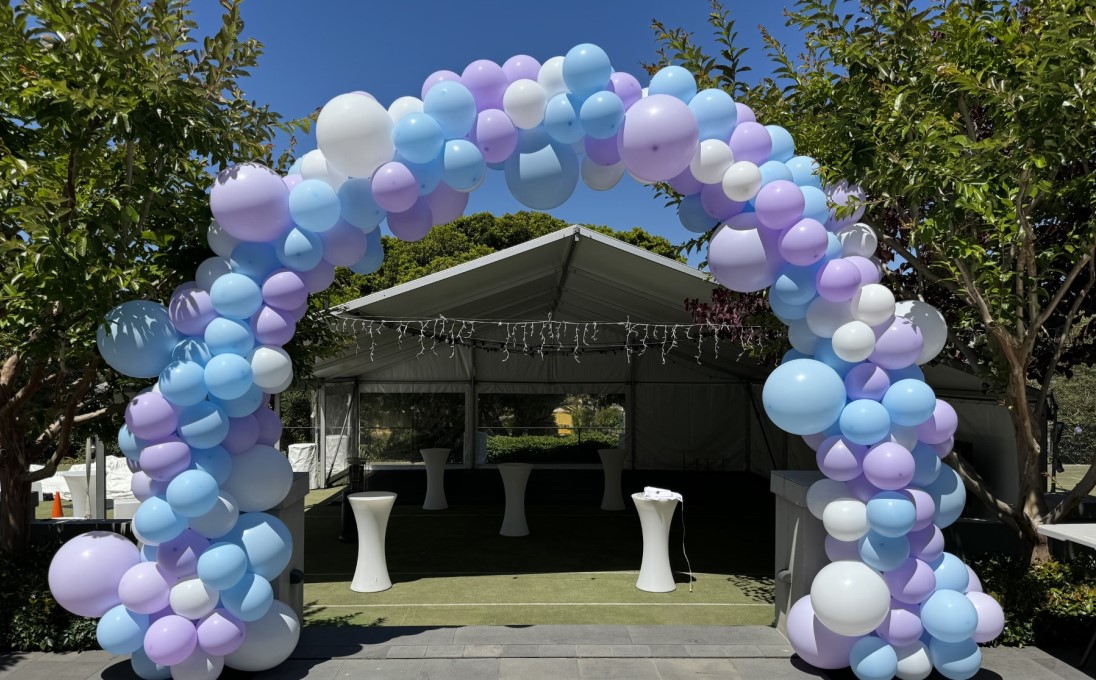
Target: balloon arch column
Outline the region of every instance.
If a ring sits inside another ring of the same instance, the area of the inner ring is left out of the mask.
[[[109,652],[132,655],[132,667],[142,678],[215,679],[225,666],[255,672],[284,662],[296,644],[300,624],[287,605],[274,600],[270,583],[288,564],[292,541],[284,523],[266,513],[286,496],[293,476],[287,459],[274,448],[282,427],[267,400],[292,382],[292,363],[283,348],[307,308],[307,296],[329,287],[337,265],[368,274],[381,264],[380,222],[401,239],[416,240],[460,215],[488,169],[502,170],[512,194],[531,209],[550,210],[570,197],[580,178],[594,190],[610,190],[626,173],[641,183],[667,182],[684,196],[678,211],[684,228],[702,234],[720,225],[709,245],[710,270],[725,287],[744,292],[767,290],[772,310],[788,327],[792,349],[764,385],[763,403],[772,421],[812,445],[825,478],[810,488],[809,507],[826,527],[828,564],[788,615],[788,636],[802,659],[821,668],[851,667],[859,678],[924,678],[935,668],[948,678],[969,678],[980,668],[979,642],[990,641],[1003,629],[1003,614],[966,565],[944,550],[941,529],[957,519],[966,498],[957,474],[939,460],[950,451],[957,414],[935,396],[918,367],[941,351],[947,331],[938,311],[919,301],[898,302],[881,281],[876,235],[854,215],[837,221],[829,207],[861,194],[845,183],[823,191],[813,159],[795,155],[792,137],[781,127],[760,125],[749,108],[718,89],[698,91],[692,74],[677,65],[663,68],[644,89],[632,75],[614,71],[602,49],[586,43],[541,64],[529,56],[471,63],[461,74],[440,70],[423,83],[422,98],[402,97],[386,109],[364,91],[337,96],[322,109],[317,122],[318,149],[303,156],[286,177],[253,163],[222,171],[212,189],[208,243],[215,253],[164,305],[136,300],[114,308],[99,331],[98,346],[107,363],[124,375],[160,380],[130,401],[117,439],[135,472],[132,491],[142,502],[131,525],[139,546],[116,534],[97,532],[75,538],[60,549],[49,570],[50,586],[60,605],[81,616],[100,617],[97,640]]]

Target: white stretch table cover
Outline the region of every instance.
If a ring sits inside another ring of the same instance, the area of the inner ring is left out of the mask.
[[[604,480],[603,498],[600,506],[602,510],[613,511],[624,510],[626,506],[623,500],[621,488],[621,475],[626,454],[626,450],[621,448],[613,448],[611,449],[599,449],[598,453],[602,461]]]
[[[1048,537],[1079,544],[1091,548],[1096,548],[1096,523],[1077,523],[1073,524],[1058,524],[1042,525],[1037,528],[1038,533]]]
[[[634,493],[632,498],[636,506],[641,524],[643,540],[642,558],[639,576],[636,585],[637,589],[648,592],[671,592],[677,589],[669,563],[668,542],[670,525],[675,510],[678,504],[678,500],[654,500],[645,498],[643,493]]]
[[[503,523],[499,534],[510,537],[519,537],[526,536],[530,533],[526,521],[524,505],[526,486],[533,465],[526,463],[502,463],[497,465],[503,481],[505,496],[505,509]]]
[[[141,503],[136,498],[124,499],[119,498],[114,500],[114,511],[113,515],[114,519],[133,519],[134,515]]]
[[[71,498],[74,518],[83,518],[88,516],[92,498],[96,492],[96,484],[95,469],[92,465],[90,482],[89,486],[85,470],[72,470],[59,473],[67,484]]]
[[[354,493],[347,497],[355,517],[358,535],[358,557],[355,571],[350,589],[357,592],[379,592],[389,589],[392,585],[387,569],[385,551],[386,526],[397,495],[392,492],[375,491]]]
[[[443,510],[448,508],[445,494],[444,481],[445,466],[451,450],[447,448],[430,448],[419,450],[425,464],[427,479],[426,495],[423,505],[423,510]]]

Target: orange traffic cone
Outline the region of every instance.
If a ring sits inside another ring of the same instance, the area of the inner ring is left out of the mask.
[[[51,514],[51,518],[55,519],[64,517],[60,494],[56,492],[53,496],[53,502]]]

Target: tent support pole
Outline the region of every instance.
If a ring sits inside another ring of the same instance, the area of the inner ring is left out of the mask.
[[[326,382],[322,382],[317,388],[315,392],[315,411],[316,416],[313,424],[315,428],[318,459],[323,473],[323,478],[322,482],[325,489],[329,484],[327,473],[326,430]]]
[[[478,401],[476,371],[476,358],[477,352],[475,346],[468,349],[471,355],[470,364],[468,395],[466,402],[464,450],[465,464],[471,469],[475,469],[476,446],[478,430]]]
[[[629,453],[631,461],[631,469],[636,471],[636,452],[635,429],[634,424],[635,420],[634,415],[636,408],[636,375],[639,358],[637,355],[629,366],[629,378],[627,404],[625,425],[626,429],[626,439],[628,443]]]

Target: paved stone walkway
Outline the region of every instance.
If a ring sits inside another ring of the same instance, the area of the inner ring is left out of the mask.
[[[726,627],[678,626],[484,626],[411,628],[309,627],[303,631],[301,641],[290,660],[274,670],[252,675],[225,671],[224,678],[256,677],[277,680],[360,678],[371,680],[614,680],[789,680],[807,678],[852,679],[850,672],[821,673],[793,658],[789,644],[775,629],[758,626]],[[127,659],[100,652],[0,655],[0,680],[129,680],[134,678]],[[1074,680],[1091,677],[1038,648],[985,648],[983,670],[975,677],[980,680]]]

